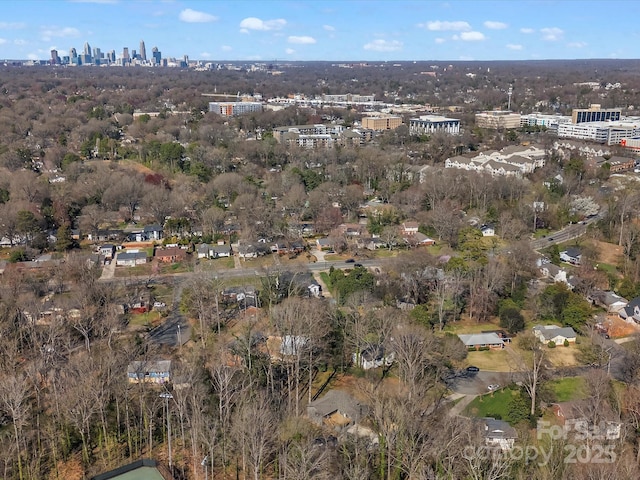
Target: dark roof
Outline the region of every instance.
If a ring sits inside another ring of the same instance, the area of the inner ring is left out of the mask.
[[[507,422],[489,417],[482,418],[484,425],[483,436],[487,438],[496,439],[516,439],[518,436],[516,430],[512,427]]]

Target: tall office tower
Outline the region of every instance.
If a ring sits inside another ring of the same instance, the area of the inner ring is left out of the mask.
[[[75,48],[76,47],[72,47],[69,52],[69,56],[71,59],[76,58],[77,58],[77,52]]]
[[[113,63],[114,62],[116,61],[116,55],[115,50],[111,50],[108,54],[108,60]]]
[[[161,52],[159,51],[157,47],[153,47],[152,52],[152,54],[154,61],[155,64],[160,65],[162,60]]]
[[[139,53],[141,60],[146,61],[147,59],[146,55],[146,51],[145,44],[143,40],[141,40],[140,43],[139,49]]]
[[[122,58],[124,61],[129,62],[130,58],[129,54],[128,47],[123,47]]]
[[[91,55],[91,48],[88,42],[85,42],[84,47],[84,52],[83,50],[84,55]]]
[[[60,57],[59,59],[57,50],[53,49],[51,51],[51,58],[50,63],[53,65],[59,64],[60,62]]]
[[[100,48],[93,48],[93,58],[95,59],[99,59],[103,58],[103,55]]]

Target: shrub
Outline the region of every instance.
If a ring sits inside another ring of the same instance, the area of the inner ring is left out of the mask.
[[[570,343],[569,343],[568,339],[565,339],[563,344],[565,348],[566,347],[569,347]]]
[[[549,341],[548,344],[548,348],[554,348],[556,347],[556,343],[553,341]]]

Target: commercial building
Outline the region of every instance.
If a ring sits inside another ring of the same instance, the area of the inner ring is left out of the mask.
[[[567,116],[533,113],[521,115],[520,122],[520,127],[533,126],[538,126],[547,128],[550,131],[557,134],[558,127],[560,124],[571,123],[571,117]]]
[[[588,140],[609,145],[616,145],[621,144],[624,140],[628,140],[640,136],[640,122],[620,121],[602,121],[595,122],[572,124],[563,124],[558,126],[558,137],[563,138],[570,138]]]
[[[364,117],[362,120],[362,128],[369,129],[377,131],[392,130],[402,125],[402,117],[398,116],[378,116],[374,117]]]
[[[209,102],[209,111],[224,116],[233,116],[262,111],[262,103],[258,102]]]
[[[591,104],[590,108],[586,109],[572,109],[572,123],[577,124],[590,122],[613,121],[619,121],[621,117],[621,109],[602,109],[600,104]]]
[[[418,135],[423,134],[432,134],[438,132],[450,134],[460,134],[460,120],[437,115],[424,115],[417,118],[411,118],[409,126],[410,133]]]
[[[495,110],[493,111],[486,111],[478,113],[475,116],[476,125],[481,128],[498,129],[511,129],[520,127],[521,114],[509,111]]]

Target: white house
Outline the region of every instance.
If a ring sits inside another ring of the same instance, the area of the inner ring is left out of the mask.
[[[493,226],[491,225],[482,225],[480,228],[483,237],[491,237],[495,236],[495,230]]]
[[[499,448],[504,452],[510,451],[514,446],[515,441],[517,437],[517,431],[506,422],[502,420],[498,420],[490,417],[482,418],[482,434],[485,440],[485,444],[490,447],[495,447]]]
[[[116,266],[126,266],[133,267],[137,265],[144,264],[147,262],[147,257],[146,252],[143,251],[133,250],[123,252],[119,252],[116,257]]]
[[[395,355],[394,353],[386,353],[384,349],[381,345],[374,345],[366,348],[359,353],[353,353],[352,358],[353,363],[365,370],[386,366],[390,366],[393,362]]]
[[[564,344],[565,340],[572,344],[576,342],[577,335],[572,327],[560,327],[553,325],[538,325],[533,327],[533,332],[542,344],[547,344],[552,341],[557,345],[561,345]]]

